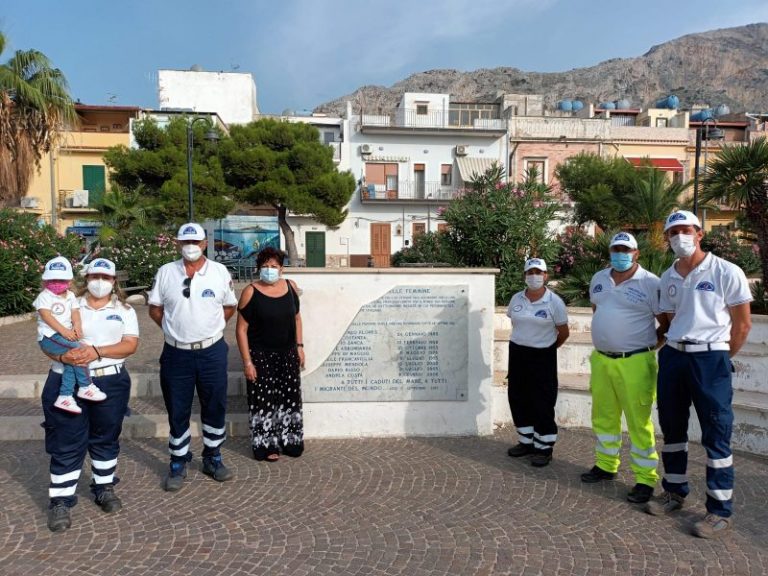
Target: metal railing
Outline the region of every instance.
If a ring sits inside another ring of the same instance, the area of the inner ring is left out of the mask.
[[[455,198],[459,189],[452,185],[444,185],[437,181],[431,181],[399,180],[397,190],[387,190],[380,186],[369,184],[360,186],[361,200],[392,201],[400,200],[428,202],[433,201],[447,201]]]
[[[506,131],[506,120],[496,117],[480,117],[476,114],[469,114],[464,110],[455,109],[437,110],[421,112],[416,109],[409,109],[405,108],[382,114],[362,114],[361,119],[362,127],[385,127],[408,128],[441,129],[459,129],[501,131]]]

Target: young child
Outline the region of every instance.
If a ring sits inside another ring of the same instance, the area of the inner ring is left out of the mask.
[[[57,257],[46,263],[42,277],[44,288],[33,303],[38,315],[38,341],[41,348],[47,354],[57,355],[60,362],[62,355],[72,349],[79,347],[78,341],[82,334],[79,305],[75,296],[69,289],[73,274],[69,261],[63,257]],[[107,396],[91,381],[88,367],[63,364],[62,381],[59,395],[52,406],[78,415],[83,411],[77,404],[73,396],[75,386],[78,386],[77,397],[93,401],[103,401]]]

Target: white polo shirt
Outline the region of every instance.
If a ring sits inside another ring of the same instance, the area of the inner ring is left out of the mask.
[[[738,266],[709,252],[702,262],[684,278],[675,270],[675,263],[662,274],[660,282],[660,307],[661,311],[675,314],[667,334],[667,339],[674,342],[687,341],[699,343],[716,343],[729,341],[732,322],[729,307],[750,302],[752,297],[745,274]]]
[[[185,298],[183,294],[184,287],[183,283],[187,276],[182,259],[163,265],[158,271],[148,298],[149,305],[163,306],[162,329],[167,337],[182,343],[198,342],[219,335],[224,329],[226,324],[223,306],[237,306],[237,300],[229,271],[222,264],[206,259],[201,269],[195,273],[191,280],[189,298]]]
[[[536,348],[546,348],[554,344],[557,338],[557,327],[568,323],[566,305],[561,298],[546,288],[544,295],[538,300],[532,303],[526,296],[524,290],[513,295],[508,308],[507,315],[511,320],[513,329],[510,340],[516,344]]]
[[[33,305],[36,310],[49,310],[56,320],[66,328],[73,329],[72,314],[72,310],[80,307],[73,292],[68,290],[63,294],[59,296],[47,289],[43,289],[33,302]],[[57,333],[54,329],[45,322],[38,313],[37,318],[37,341],[41,341],[45,337],[50,337]]]
[[[655,316],[660,313],[659,302],[659,278],[639,265],[632,277],[616,285],[611,275],[611,268],[604,269],[594,275],[590,284],[590,300],[596,307],[591,326],[592,341],[596,349],[605,352],[628,352],[656,345],[657,341]]]
[[[84,335],[80,342],[84,345],[100,347],[119,343],[125,335],[139,337],[139,327],[135,309],[114,299],[100,309],[90,308],[85,295],[77,300],[80,310]],[[89,364],[89,370],[107,366],[123,364],[124,358],[111,358],[103,355],[101,360],[95,360]],[[63,368],[61,363],[54,361],[51,366],[54,372],[61,373]]]

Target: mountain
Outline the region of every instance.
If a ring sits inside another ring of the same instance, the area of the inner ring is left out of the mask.
[[[607,60],[595,66],[554,73],[528,72],[508,67],[463,72],[451,69],[432,70],[414,74],[388,88],[381,86],[363,86],[354,92],[318,106],[314,112],[343,114],[346,101],[352,101],[354,109],[373,113],[395,107],[404,92],[450,93],[455,101],[492,101],[498,93],[540,94],[544,96],[545,107],[553,108],[559,99],[570,98],[592,103],[628,98],[634,107],[647,107],[666,95],[675,94],[680,98],[680,107],[686,109],[698,104],[710,105],[727,104],[733,112],[768,112],[768,24],[761,23],[688,35],[656,46],[640,57]]]

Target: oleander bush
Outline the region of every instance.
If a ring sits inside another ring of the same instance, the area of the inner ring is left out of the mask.
[[[761,264],[759,248],[756,243],[749,242],[745,243],[736,236],[723,229],[719,229],[706,233],[702,240],[702,249],[713,253],[739,266],[749,276],[761,273]]]
[[[50,259],[59,255],[66,257],[75,265],[84,244],[81,237],[73,234],[62,235],[49,225],[40,223],[34,214],[20,213],[10,209],[1,209],[0,214],[0,316],[15,315],[33,311],[32,303],[41,288],[41,274],[45,263]]]
[[[127,272],[129,277],[128,283],[132,286],[150,286],[159,267],[180,257],[173,236],[167,232],[156,229],[138,228],[133,230],[124,231],[102,241],[98,252],[99,256],[113,260],[118,270]]]

